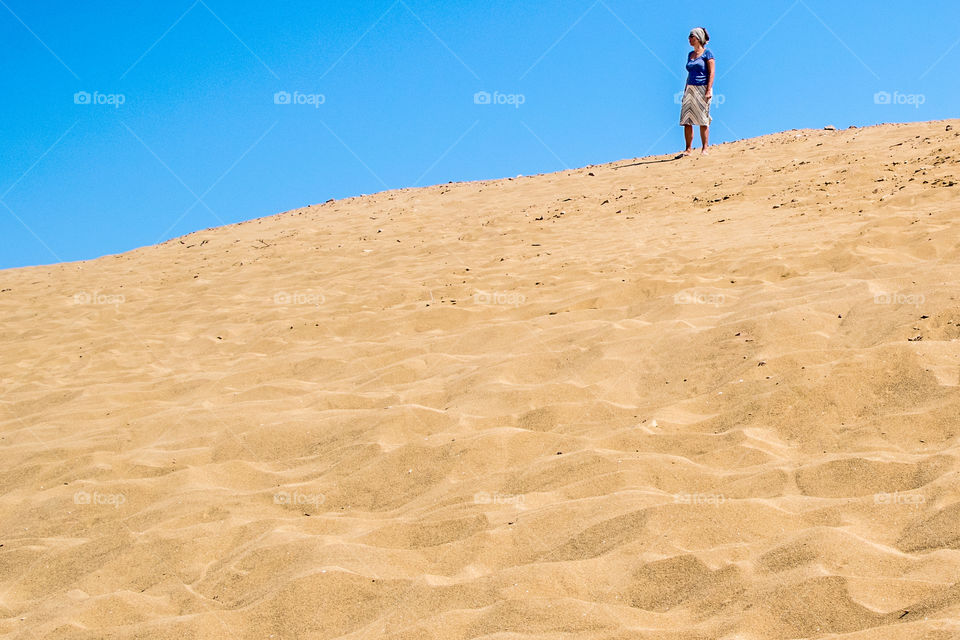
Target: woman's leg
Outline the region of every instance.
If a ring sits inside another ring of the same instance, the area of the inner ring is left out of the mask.
[[[709,126],[700,126],[700,134],[702,143],[703,153],[705,153],[709,143]],[[690,147],[690,143],[688,143],[688,148]]]
[[[685,153],[689,154],[692,148],[693,140],[693,125],[684,125],[684,131],[686,147],[685,148]]]

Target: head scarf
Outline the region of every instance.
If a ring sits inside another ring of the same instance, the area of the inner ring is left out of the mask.
[[[698,27],[691,30],[690,35],[695,37],[699,40],[702,45],[705,45],[707,41],[706,33],[704,29],[700,27]]]

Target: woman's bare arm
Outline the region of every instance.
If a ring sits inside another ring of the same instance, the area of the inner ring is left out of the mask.
[[[707,67],[707,82],[706,97],[711,99],[712,95],[712,90],[715,74],[715,59],[710,59],[706,61]]]

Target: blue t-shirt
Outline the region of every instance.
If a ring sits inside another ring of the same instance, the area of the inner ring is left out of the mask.
[[[688,54],[686,66],[688,73],[687,84],[701,86],[707,84],[707,60],[714,59],[714,55],[709,49],[705,49],[703,53],[695,59],[691,59],[692,53]]]

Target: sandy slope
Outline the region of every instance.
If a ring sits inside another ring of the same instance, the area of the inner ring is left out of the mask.
[[[717,146],[712,156],[673,162],[629,161],[549,175],[396,191],[306,208],[88,262],[0,272],[0,381],[0,634],[18,638],[670,638],[960,638],[960,301],[960,120],[832,131],[793,131]]]

